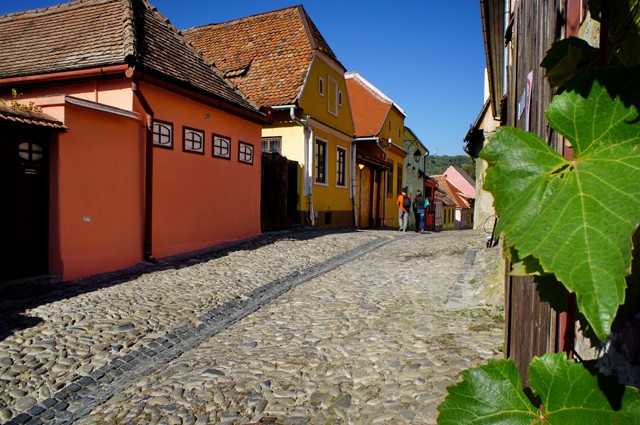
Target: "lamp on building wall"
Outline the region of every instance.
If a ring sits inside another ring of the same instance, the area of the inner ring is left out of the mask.
[[[361,163],[359,164],[358,165],[359,169],[362,170],[364,170],[362,169],[366,166],[365,165]]]
[[[417,163],[421,160],[420,159],[422,156],[421,152],[417,149],[416,150],[413,154],[414,159],[415,163]]]

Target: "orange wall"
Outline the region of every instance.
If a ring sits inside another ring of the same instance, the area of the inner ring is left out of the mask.
[[[154,147],[153,255],[159,258],[212,246],[218,244],[254,236],[260,233],[261,149],[261,126],[238,117],[147,84],[141,84],[141,90],[153,110],[156,119],[173,123],[173,149]],[[183,151],[183,125],[205,132],[205,151],[203,155]],[[231,138],[231,160],[212,157],[212,133]],[[238,162],[238,141],[254,145],[253,166]]]
[[[144,229],[144,122],[63,102],[63,97],[34,99],[53,93],[62,93],[138,112],[144,117],[144,112],[130,90],[131,80],[121,79],[96,83],[90,82],[25,91],[24,102],[33,99],[44,105],[44,111],[63,121],[68,130],[52,142],[50,246],[50,272],[69,280],[130,266],[142,260]],[[261,151],[261,125],[142,82],[140,88],[154,112],[157,119],[173,123],[174,149],[154,148],[153,238],[153,256],[159,258],[200,249],[257,235],[260,231]],[[200,155],[182,151],[182,126],[205,131],[205,155]],[[212,157],[212,133],[231,137],[231,161]],[[254,146],[253,166],[238,162],[238,144],[240,140]]]
[[[52,188],[51,193],[52,225],[50,229],[50,238],[52,247],[51,266],[53,274],[61,274],[67,280],[129,266],[141,260],[143,206],[140,201],[143,194],[142,165],[141,123],[137,120],[67,104],[65,108],[65,123],[69,132],[62,133],[52,152]]]

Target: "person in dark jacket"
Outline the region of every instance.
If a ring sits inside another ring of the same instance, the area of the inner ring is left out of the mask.
[[[422,233],[424,233],[425,216],[426,204],[426,199],[422,194],[421,190],[417,190],[416,195],[413,202],[413,210],[417,217],[416,218],[417,229]]]

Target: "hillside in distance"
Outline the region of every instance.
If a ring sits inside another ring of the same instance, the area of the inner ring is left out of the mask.
[[[430,156],[426,157],[426,175],[440,175],[451,165],[456,165],[460,167],[473,179],[475,179],[475,164],[469,156],[465,155],[449,156],[444,155],[442,156]]]

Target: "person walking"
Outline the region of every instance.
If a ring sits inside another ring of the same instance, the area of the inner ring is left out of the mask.
[[[401,193],[398,197],[397,202],[399,206],[399,211],[398,215],[399,221],[399,230],[405,232],[407,229],[409,212],[411,208],[411,199],[407,192],[406,188],[402,188]]]
[[[420,233],[422,234],[424,233],[425,215],[425,211],[427,203],[426,199],[422,194],[421,190],[416,190],[416,196],[413,202],[413,208],[415,213],[417,214],[418,218],[416,222]]]

